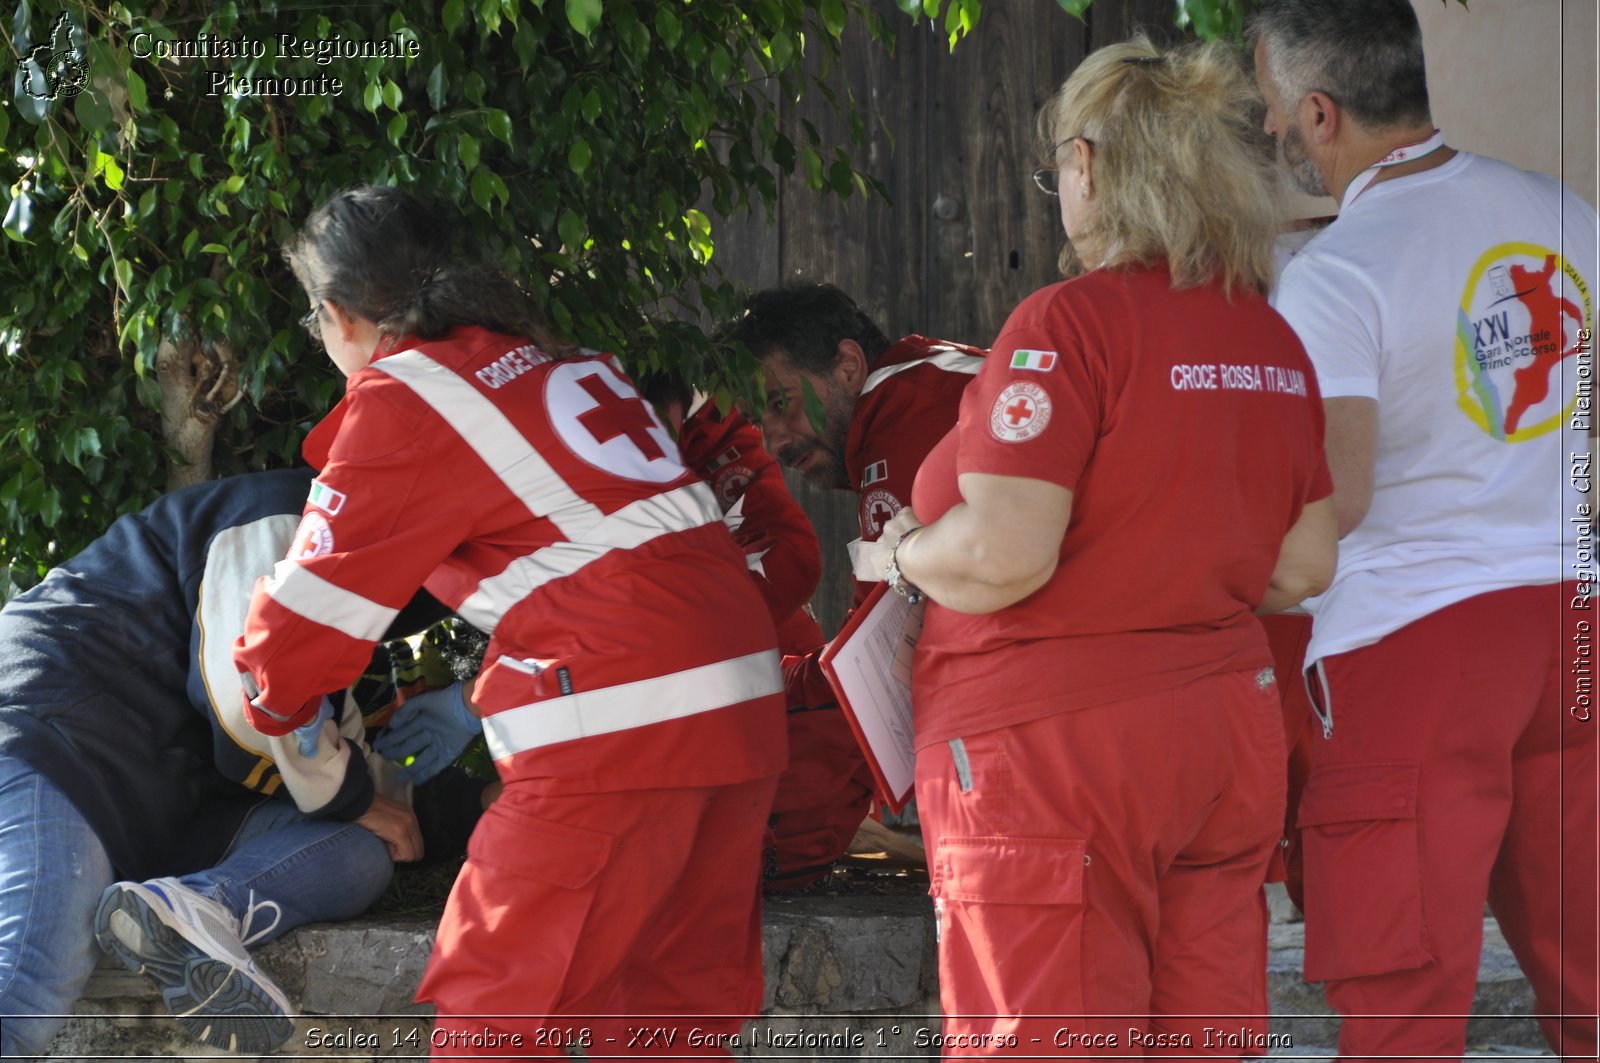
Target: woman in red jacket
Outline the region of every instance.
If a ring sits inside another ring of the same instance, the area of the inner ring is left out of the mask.
[[[306,456],[318,470],[292,553],[257,588],[235,658],[245,677],[251,723],[270,734],[301,727],[318,715],[317,693],[353,681],[393,613],[421,585],[492,639],[471,694],[505,789],[477,827],[418,996],[438,1007],[433,1044],[440,1054],[559,1054],[565,1042],[587,1043],[591,1055],[627,1045],[625,1032],[581,1020],[582,1015],[686,1015],[704,1029],[734,1029],[761,1004],[759,850],[776,777],[785,763],[782,685],[773,626],[708,486],[683,465],[674,441],[611,357],[556,349],[529,319],[516,286],[497,271],[455,264],[449,250],[450,219],[394,187],[347,190],[317,209],[287,252],[312,308],[308,319],[348,381],[344,399],[305,441]]]

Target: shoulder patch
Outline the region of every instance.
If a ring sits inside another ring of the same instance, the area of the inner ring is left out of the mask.
[[[338,515],[346,501],[346,494],[324,484],[319,480],[313,480],[310,485],[308,499],[308,503],[321,509],[331,516]]]
[[[1018,349],[1013,352],[1009,367],[1014,370],[1043,371],[1048,371],[1054,368],[1058,359],[1058,354],[1054,351],[1033,350],[1027,349]]]
[[[1049,423],[1052,411],[1050,397],[1043,388],[1033,383],[1019,382],[1007,386],[998,396],[992,408],[990,420],[991,432],[999,441],[1011,443],[1026,441],[1039,435]]]
[[[741,498],[753,479],[752,470],[742,464],[720,466],[713,478],[713,488],[724,510],[730,507]]]
[[[306,560],[332,553],[334,549],[334,537],[330,523],[322,513],[313,511],[305,514],[295,533],[289,556],[291,560]]]
[[[873,484],[888,479],[887,460],[880,460],[869,465],[865,468],[860,488],[863,490]]]
[[[705,465],[705,473],[708,475],[737,460],[741,456],[738,447],[731,447],[718,455]]]
[[[883,528],[902,508],[902,504],[898,498],[888,491],[880,488],[866,493],[861,500],[861,511],[862,521],[866,531],[875,538],[882,532]]]

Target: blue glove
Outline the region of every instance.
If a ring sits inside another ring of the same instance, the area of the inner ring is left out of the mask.
[[[304,724],[294,729],[293,733],[298,739],[300,756],[309,759],[315,756],[320,743],[323,723],[333,717],[333,706],[325,695],[321,700],[318,713]]]
[[[373,749],[381,755],[402,765],[401,778],[412,783],[422,784],[451,764],[462,753],[473,738],[482,733],[482,722],[467,707],[462,683],[456,682],[449,686],[407,697],[382,734],[373,743]]]

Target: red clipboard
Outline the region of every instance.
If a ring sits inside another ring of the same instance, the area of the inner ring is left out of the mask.
[[[879,582],[850,617],[842,629],[818,657],[820,665],[865,756],[881,794],[896,815],[904,809],[914,794],[914,761],[909,658],[920,631],[924,605],[914,606]]]

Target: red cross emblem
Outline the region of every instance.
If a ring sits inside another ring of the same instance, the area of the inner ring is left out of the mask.
[[[1034,416],[1035,410],[1034,404],[1025,397],[1019,397],[1005,408],[1005,415],[1011,426],[1016,427],[1023,424]]]
[[[648,461],[663,458],[666,454],[651,433],[655,422],[642,398],[619,396],[603,383],[598,374],[579,378],[577,383],[599,405],[577,416],[580,425],[587,429],[598,443],[604,444],[620,436],[624,436],[639,449]]]
[[[863,497],[862,503],[867,529],[874,536],[881,532],[883,526],[897,514],[902,507],[900,501],[888,491],[881,489],[871,491]]]
[[[1033,438],[1045,429],[1051,419],[1052,405],[1048,393],[1036,383],[1018,381],[1008,385],[997,397],[990,413],[990,429],[993,436],[1003,442],[1014,443]]]

